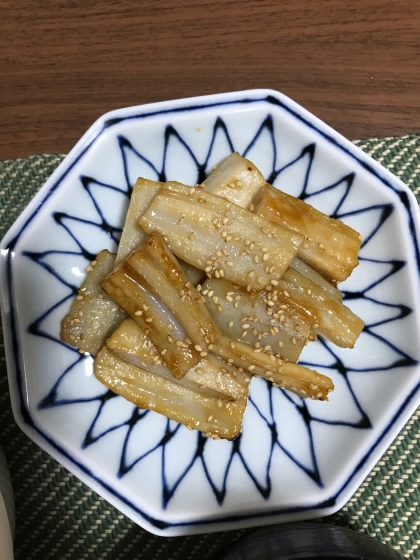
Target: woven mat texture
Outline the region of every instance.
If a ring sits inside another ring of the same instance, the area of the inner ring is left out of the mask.
[[[9,464],[15,493],[16,519],[15,552],[16,560],[63,560],[67,559],[140,560],[204,560],[216,558],[224,547],[251,530],[240,530],[197,536],[169,538],[157,537],[141,529],[77,479],[33,443],[15,424],[11,411],[5,363],[3,339],[1,332],[0,363],[0,442]],[[417,411],[351,500],[337,513],[323,520],[365,533],[391,546],[406,558],[420,559],[420,457],[420,411]],[[30,200],[62,160],[64,155],[50,154],[0,162],[0,238],[3,236]],[[355,141],[358,146],[389,169],[411,188],[420,203],[420,133],[399,137]]]

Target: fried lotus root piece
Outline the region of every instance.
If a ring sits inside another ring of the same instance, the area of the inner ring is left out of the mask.
[[[120,264],[136,247],[143,243],[147,235],[138,225],[138,218],[144,213],[163,184],[158,182],[139,177],[133,187],[123,229],[119,243],[116,261],[116,265]]]
[[[127,319],[121,324],[107,341],[107,347],[120,358],[140,368],[182,385],[188,388],[202,393],[208,396],[231,400],[239,400],[248,394],[248,382],[244,380],[246,376],[216,356],[208,354],[180,380],[176,380],[171,371],[167,367],[150,339],[133,319]]]
[[[364,322],[347,307],[332,297],[323,289],[295,270],[290,268],[278,282],[270,294],[272,298],[277,297],[279,302],[291,305],[302,314],[307,316],[312,323],[313,331],[340,347],[347,348],[353,348],[364,326]]]
[[[152,340],[166,364],[179,380],[208,353],[209,345],[215,342],[220,335],[220,331],[211,317],[200,295],[188,279],[177,261],[168,248],[162,235],[157,232],[152,232],[141,247],[129,255],[122,265],[104,280],[102,284],[105,290],[125,309]],[[179,323],[183,336],[175,335],[180,329],[174,329]]]
[[[251,345],[255,348],[267,351],[280,352],[282,356],[293,362],[297,361],[304,347],[315,335],[311,333],[312,325],[308,318],[300,313],[292,306],[288,304],[277,305],[277,302],[269,300],[270,292],[265,291],[249,293],[226,280],[220,279],[208,279],[203,285],[200,293],[206,299],[206,305],[223,334]]]
[[[263,175],[253,163],[247,159],[243,157],[237,152],[233,152],[218,165],[206,179],[202,185],[205,191],[225,198],[243,208],[247,208],[258,191],[266,182]]]
[[[298,250],[298,257],[319,271],[327,278],[337,282],[343,282],[358,264],[358,255],[362,240],[360,234],[339,220],[331,218],[303,201],[285,193],[268,184],[266,184],[257,194],[254,201],[255,211],[258,215],[304,236],[305,238]]]
[[[323,289],[330,297],[340,302],[342,301],[342,294],[338,288],[333,284],[326,279],[318,272],[303,261],[297,257],[295,257],[290,264],[290,268],[298,272],[308,280],[312,282],[316,285]]]
[[[281,277],[297,252],[297,248],[303,240],[302,236],[261,218],[255,214],[236,205],[223,198],[207,192],[201,188],[192,188],[176,183],[166,183],[160,190],[145,213],[139,218],[139,225],[147,232],[160,231],[165,237],[171,250],[176,256],[205,271],[208,277],[223,277],[249,290],[259,291],[269,284],[271,279]]]
[[[219,329],[209,312],[196,288],[189,281],[179,263],[168,247],[161,233],[155,231],[148,236],[141,248],[131,254],[126,262],[126,266],[132,270],[139,281],[172,311],[182,325],[194,345],[199,352],[208,351],[208,345],[217,341],[221,334]]]
[[[100,351],[95,362],[94,372],[97,379],[110,389],[141,408],[151,410],[164,415],[168,418],[185,425],[190,429],[200,430],[207,436],[217,439],[234,439],[241,431],[242,422],[247,403],[246,397],[236,401],[230,401],[207,396],[135,366],[121,359],[112,353],[107,347]]]
[[[60,337],[64,341],[78,348],[82,352],[88,352],[95,356],[104,345],[106,340],[120,323],[127,317],[127,313],[102,288],[100,283],[112,270],[114,266],[116,255],[106,250],[102,250],[88,268],[88,274],[71,306],[69,313],[65,316],[61,323]]]
[[[144,213],[163,184],[162,183],[139,177],[135,184],[131,195],[130,202],[127,212],[125,222],[119,243],[116,261],[116,265],[120,264],[133,251],[145,241],[147,234],[139,227],[138,222],[139,217]],[[197,285],[205,276],[204,272],[181,260],[180,264],[188,278],[193,285]]]
[[[315,400],[328,400],[328,395],[334,388],[334,384],[330,378],[306,367],[286,361],[278,354],[272,354],[254,349],[249,344],[223,336],[214,346],[213,351],[226,361],[246,371],[251,375],[260,376],[271,382],[276,386],[293,391],[301,397],[308,397]]]
[[[172,312],[158,301],[149,290],[143,286],[132,270],[123,263],[106,278],[101,284],[105,291],[117,301],[120,306],[124,308],[153,342],[168,367],[176,378],[181,379],[190,369],[198,364],[200,360],[200,354],[193,346],[182,327],[180,328]],[[175,325],[171,331],[168,325]]]

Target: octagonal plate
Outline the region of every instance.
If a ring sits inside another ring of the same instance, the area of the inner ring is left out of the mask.
[[[333,513],[349,499],[419,403],[419,287],[418,206],[409,189],[360,150],[288,98],[274,91],[258,90],[153,104],[115,111],[99,119],[64,160],[4,238],[1,248],[2,308],[12,404],[15,417],[24,432],[83,481],[143,527],[159,535],[179,535],[311,518]],[[331,376],[336,387],[329,403],[303,400],[260,379],[253,380],[242,434],[234,442],[209,440],[153,412],[142,411],[102,386],[92,374],[93,360],[59,340],[60,323],[84,277],[86,266],[102,248],[115,250],[133,184],[139,175],[156,180],[175,180],[194,185],[234,149],[253,161],[273,184],[356,228],[363,236],[359,267],[341,287],[345,304],[364,319],[366,326],[354,350],[339,349],[321,339],[305,348],[301,362]]]

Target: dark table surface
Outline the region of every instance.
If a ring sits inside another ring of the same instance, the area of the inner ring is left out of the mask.
[[[420,9],[416,0],[355,0],[349,3],[338,0],[302,0],[230,2],[221,0],[176,1],[130,0],[65,1],[3,0],[0,5],[0,160],[38,153],[66,153],[101,114],[116,108],[170,99],[252,88],[273,88],[291,97],[351,139],[403,134],[420,130]]]

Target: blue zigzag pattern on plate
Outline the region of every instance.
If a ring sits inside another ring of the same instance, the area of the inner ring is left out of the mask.
[[[328,364],[310,363],[306,365],[334,370],[341,375],[347,391],[347,398],[351,399],[359,415],[357,421],[327,420],[312,413],[304,400],[265,382],[267,408],[263,412],[251,394],[249,404],[259,417],[271,440],[265,463],[265,476],[257,476],[242,449],[243,434],[230,444],[230,452],[225,461],[221,482],[215,481],[206,463],[205,452],[210,442],[199,432],[189,434],[196,438],[195,451],[182,471],[172,483],[167,482],[166,450],[169,443],[176,440],[178,434],[185,428],[168,420],[162,436],[143,454],[129,461],[127,449],[134,429],[152,413],[133,407],[125,420],[97,433],[97,424],[111,402],[118,397],[105,388],[96,395],[68,399],[60,397],[60,384],[72,374],[82,361],[91,359],[61,341],[57,333],[49,333],[42,324],[57,308],[76,294],[79,287],[69,283],[48,262],[48,257],[57,254],[83,258],[90,262],[94,257],[71,226],[80,222],[101,229],[117,244],[121,225],[109,223],[104,216],[96,192],[108,188],[126,200],[133,189],[130,179],[130,156],[137,158],[150,169],[150,177],[160,181],[167,181],[166,168],[171,143],[175,140],[186,150],[196,169],[197,184],[205,180],[217,135],[222,133],[230,151],[236,151],[225,121],[219,117],[215,122],[207,153],[202,161],[198,160],[193,150],[174,126],[168,125],[164,134],[161,166],[157,167],[144,155],[138,151],[129,139],[121,135],[117,138],[124,171],[124,185],[113,185],[104,183],[92,177],[80,176],[81,184],[88,194],[96,216],[89,220],[57,211],[52,217],[67,233],[76,245],[77,251],[48,251],[40,253],[25,253],[27,257],[42,267],[68,289],[68,294],[34,321],[28,329],[33,335],[43,337],[64,346],[75,355],[74,361],[62,372],[49,392],[38,405],[40,409],[83,403],[96,406],[96,413],[85,435],[81,446],[87,448],[114,431],[121,431],[121,450],[118,477],[123,477],[150,454],[159,453],[161,457],[162,506],[166,507],[195,464],[200,462],[208,482],[218,503],[222,505],[228,491],[228,479],[233,461],[237,458],[262,497],[267,499],[272,491],[271,467],[274,450],[279,449],[304,473],[319,486],[323,487],[322,477],[317,464],[316,443],[313,436],[313,424],[319,423],[363,429],[371,427],[371,421],[362,407],[352,386],[349,374],[353,372],[385,370],[398,366],[412,366],[416,361],[374,330],[379,326],[403,319],[413,311],[405,305],[380,301],[369,294],[373,288],[397,273],[406,263],[399,261],[380,261],[361,257],[361,261],[384,265],[387,270],[375,282],[357,292],[343,291],[343,300],[362,300],[392,310],[395,315],[365,326],[364,333],[391,349],[394,358],[388,363],[369,370],[356,369],[343,362],[328,342],[318,340],[331,359]],[[278,148],[275,139],[273,120],[268,114],[242,154],[246,157],[265,132],[269,134],[273,154],[272,168],[266,180],[275,184],[288,169],[298,165],[305,166],[299,197],[304,200],[329,191],[341,193],[331,215],[338,219],[373,211],[377,219],[372,221],[370,232],[365,238],[362,247],[366,247],[393,213],[392,204],[362,207],[351,212],[342,212],[344,203],[351,190],[355,176],[353,172],[314,192],[308,192],[311,170],[316,153],[316,145],[312,143],[304,147],[297,157],[280,167],[276,165]],[[295,456],[281,439],[275,420],[273,398],[279,395],[294,407],[308,437],[309,459],[306,463]]]

